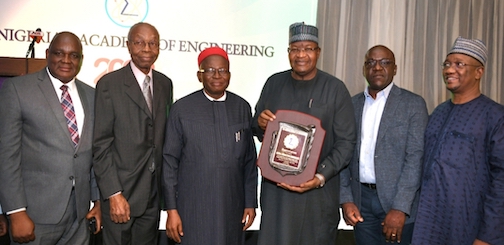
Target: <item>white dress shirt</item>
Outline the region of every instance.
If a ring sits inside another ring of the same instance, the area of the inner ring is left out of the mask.
[[[207,94],[205,90],[203,89],[204,94],[208,100],[213,101],[225,101],[227,96],[226,91],[224,91],[224,95],[221,97],[217,99],[212,98],[211,96]]]
[[[365,101],[363,109],[362,118],[361,139],[359,165],[359,175],[361,183],[369,183],[376,184],[374,160],[376,141],[381,119],[386,102],[391,90],[393,83],[391,83],[376,95],[376,99],[373,99],[369,93],[369,88],[367,87],[364,92],[365,97]]]

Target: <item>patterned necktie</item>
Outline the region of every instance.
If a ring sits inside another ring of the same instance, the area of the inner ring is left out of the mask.
[[[60,88],[63,92],[61,98],[61,104],[67,123],[74,147],[77,147],[79,141],[79,137],[77,124],[76,117],[73,104],[70,95],[68,91],[68,86],[64,85],[63,84]]]
[[[142,91],[149,109],[149,110],[152,114],[152,95],[150,87],[150,77],[148,76],[146,76],[144,80],[143,85]]]

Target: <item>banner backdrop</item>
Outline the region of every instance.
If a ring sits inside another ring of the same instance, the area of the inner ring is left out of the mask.
[[[57,0],[1,0],[0,5],[0,57],[24,57],[31,42],[30,33],[40,28],[43,34],[41,42],[35,44],[35,58],[45,58],[45,51],[55,34],[62,31],[74,32],[80,38],[83,45],[84,60],[78,78],[94,87],[99,78],[103,75],[124,66],[130,59],[126,44],[129,27],[138,22],[147,22],[155,26],[160,34],[160,53],[154,68],[173,79],[175,100],[203,87],[196,78],[197,68],[197,57],[200,51],[211,46],[220,46],[228,52],[230,61],[231,81],[228,90],[236,93],[248,101],[253,109],[260,94],[263,84],[270,75],[290,68],[287,54],[289,25],[295,22],[304,22],[315,26],[317,6],[317,0],[217,0],[209,1],[185,0],[181,1],[163,0],[115,0],[95,1]],[[260,212],[252,229],[259,229]],[[164,218],[159,225],[164,229]]]

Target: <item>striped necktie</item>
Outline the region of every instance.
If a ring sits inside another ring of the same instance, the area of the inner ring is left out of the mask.
[[[68,91],[68,86],[64,85],[63,84],[60,88],[63,92],[61,98],[61,104],[66,120],[68,127],[68,129],[70,133],[74,147],[77,147],[79,141],[79,137],[77,124],[76,117],[72,100]]]
[[[152,114],[152,95],[150,85],[150,77],[148,76],[146,76],[144,80],[143,85],[142,91],[149,109],[149,110]]]

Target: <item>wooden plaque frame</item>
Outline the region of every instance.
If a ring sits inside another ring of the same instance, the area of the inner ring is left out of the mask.
[[[308,114],[296,111],[288,110],[278,110],[275,115],[276,119],[268,123],[263,140],[257,163],[263,177],[277,183],[285,183],[290,185],[297,186],[314,178],[318,164],[319,158],[326,132],[322,127],[319,119]],[[273,135],[280,130],[280,122],[294,123],[301,125],[314,125],[316,129],[306,166],[301,173],[294,175],[284,171],[275,168],[270,164],[269,159],[270,151],[272,144]]]

